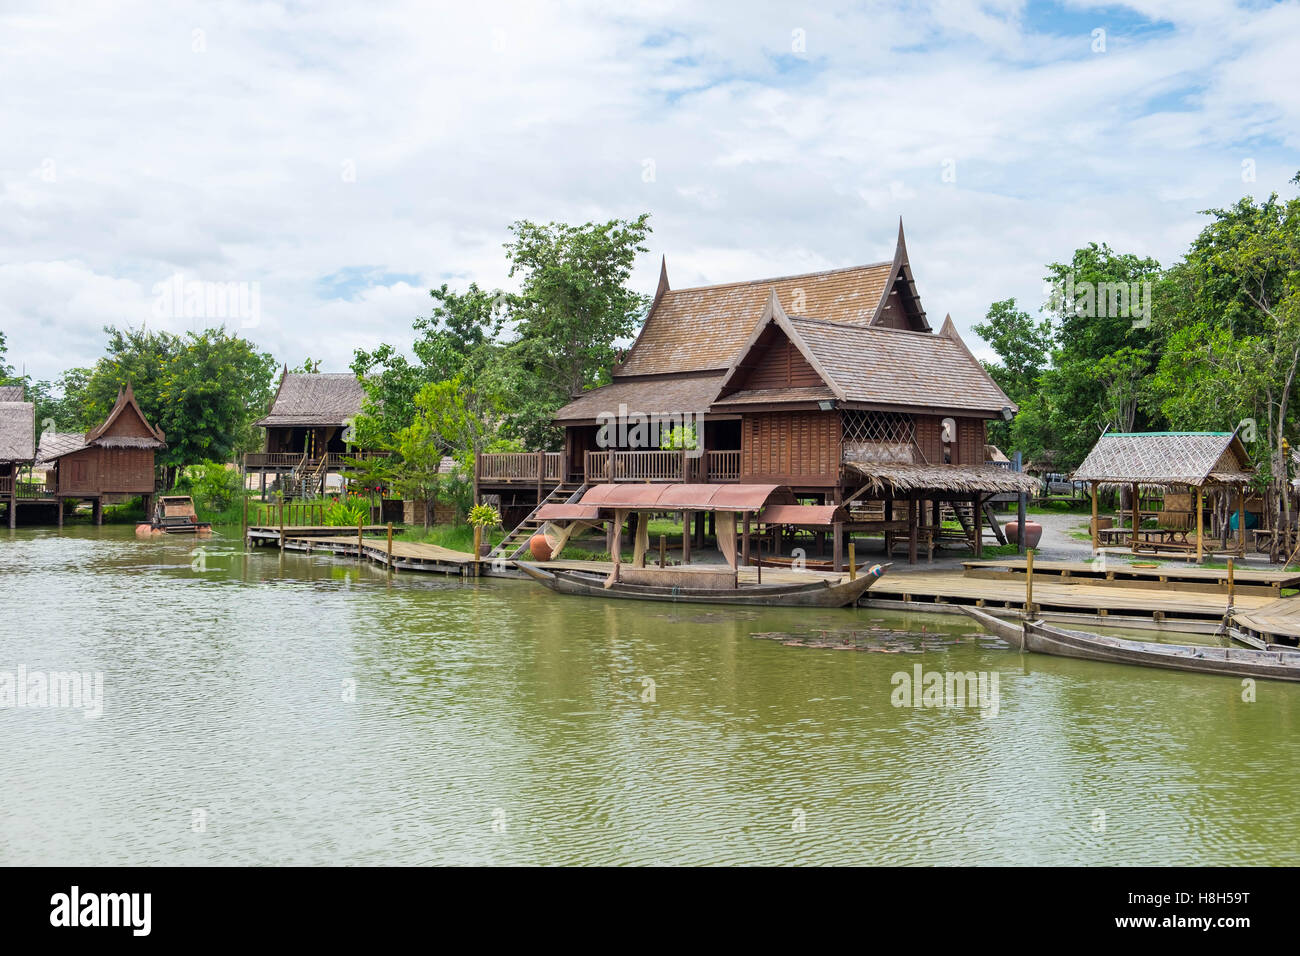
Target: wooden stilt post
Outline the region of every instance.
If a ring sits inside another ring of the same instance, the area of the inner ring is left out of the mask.
[[[1238,501],[1239,505],[1238,512],[1238,549],[1244,559],[1245,556],[1245,526],[1246,522],[1245,509],[1245,488],[1243,484],[1239,489]]]
[[[1235,581],[1234,558],[1229,556],[1227,560],[1227,576],[1228,598],[1228,608],[1232,609],[1234,605],[1235,591]]]
[[[1026,619],[1033,614],[1033,559],[1034,553],[1033,549],[1027,549],[1026,554],[1026,592],[1025,615]]]
[[[1095,481],[1090,482],[1091,494],[1091,529],[1092,549],[1095,554],[1099,549],[1098,508],[1098,483]],[[1024,537],[1022,532],[1021,539]]]
[[[393,562],[393,522],[387,523],[387,554],[388,566],[390,571],[395,570]]]
[[[64,507],[64,499],[61,497],[56,497],[57,527],[61,529],[64,524],[63,513]]]
[[[832,527],[832,552],[833,558],[832,567],[833,571],[838,572],[842,571],[843,567],[842,553],[843,545],[843,522],[835,521]]]
[[[666,535],[661,534],[659,537],[659,559],[658,566],[662,568],[666,567]]]
[[[691,518],[692,516],[690,511],[683,511],[682,559],[683,565],[689,564],[690,560],[691,536]]]
[[[856,580],[856,567],[855,544],[851,539],[848,545],[848,576],[850,581]]]
[[[981,495],[977,492],[972,496],[973,529],[975,538],[974,547],[974,553],[976,558],[982,557],[983,520],[982,509],[982,500]]]
[[[1196,542],[1197,546],[1196,559],[1198,565],[1202,563],[1204,554],[1203,543],[1203,488],[1198,486],[1196,497]]]
[[[245,537],[247,536],[248,522],[248,499],[245,492],[243,499],[243,513],[241,529]]]
[[[918,518],[919,504],[914,494],[909,493],[908,504],[908,541],[909,563],[913,565],[917,563],[918,549]]]
[[[362,548],[363,536],[364,518],[358,518],[357,535],[358,559],[360,563],[363,556]]]
[[[745,512],[743,518],[742,541],[741,566],[747,567],[749,563],[750,549],[750,527],[751,517],[750,512]]]
[[[1131,493],[1132,499],[1131,504],[1132,522],[1130,546],[1133,551],[1137,551],[1138,541],[1138,531],[1140,524],[1140,504],[1139,487],[1137,483],[1133,483],[1131,487]]]
[[[281,500],[279,508],[279,546],[282,553],[285,549],[285,534],[284,511],[284,504]]]

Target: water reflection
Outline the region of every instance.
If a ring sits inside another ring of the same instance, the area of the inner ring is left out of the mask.
[[[235,539],[211,538],[198,565],[193,540],[136,540],[126,528],[9,534],[0,545],[3,604],[0,671],[17,667],[105,671],[105,715],[97,721],[56,709],[0,710],[0,760],[24,771],[0,777],[0,863],[657,863],[1192,863],[1299,862],[1300,822],[1291,807],[1298,753],[1295,686],[1262,682],[1248,705],[1236,680],[1018,654],[980,635],[966,618],[847,610],[713,608],[574,599],[522,582],[398,574],[329,557],[243,549]],[[927,670],[998,673],[1001,701],[995,719],[972,708],[893,707],[891,677],[918,664]],[[753,634],[859,634],[901,652],[842,652],[753,638]]]

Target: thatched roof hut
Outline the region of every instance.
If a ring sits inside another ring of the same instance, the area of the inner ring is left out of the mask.
[[[289,373],[285,371],[268,414],[253,424],[263,427],[343,426],[360,414],[365,394],[360,381],[351,373]]]
[[[32,461],[34,457],[34,404],[18,401],[0,401],[0,462],[11,463],[24,463]]]
[[[1243,445],[1234,432],[1155,432],[1151,433],[1108,433],[1102,436],[1073,475],[1074,480],[1092,482],[1105,486],[1154,485],[1163,486],[1178,485],[1201,488],[1211,485],[1242,485],[1250,482],[1256,476]]]

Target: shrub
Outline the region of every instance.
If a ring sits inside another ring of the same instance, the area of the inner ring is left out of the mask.
[[[211,461],[204,461],[199,465],[187,470],[185,477],[177,483],[179,491],[182,485],[188,485],[187,491],[196,499],[197,505],[209,511],[218,512],[225,512],[240,498],[242,491],[239,472],[228,468],[222,463]]]

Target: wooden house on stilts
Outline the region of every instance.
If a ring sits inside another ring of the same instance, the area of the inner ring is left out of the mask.
[[[511,533],[504,544],[506,554],[521,552],[530,533],[542,523],[538,505],[586,507],[594,486],[613,483],[659,483],[775,485],[788,492],[785,500],[817,506],[826,523],[804,527],[833,542],[831,558],[838,569],[847,535],[883,536],[886,553],[905,544],[910,561],[936,541],[944,506],[962,520],[974,550],[981,548],[984,505],[995,494],[1037,491],[1037,481],[987,458],[986,421],[1015,414],[1016,408],[965,345],[949,317],[935,333],[917,292],[900,223],[895,253],[890,261],[816,273],[677,290],[670,288],[665,262],[646,322],[609,385],[582,393],[554,415],[565,431],[563,452],[477,456],[476,495],[498,495]],[[690,451],[661,449],[663,427],[690,426],[700,444]],[[701,545],[706,525],[697,513],[693,534]],[[765,524],[758,510],[743,521]]]
[[[155,453],[166,447],[164,433],[149,422],[140,408],[129,383],[119,393],[112,409],[104,422],[85,433],[44,432],[40,437],[36,465],[47,467],[47,476],[41,499],[57,503],[58,524],[62,524],[64,501],[70,499],[91,502],[96,523],[102,523],[104,505],[124,502],[136,496],[142,497],[145,512],[149,513],[156,487],[155,472]]]
[[[19,496],[26,490],[22,481],[22,469],[31,465],[35,456],[34,404],[25,401],[25,391],[22,385],[0,386],[0,500],[6,507],[9,528],[15,528]]]

